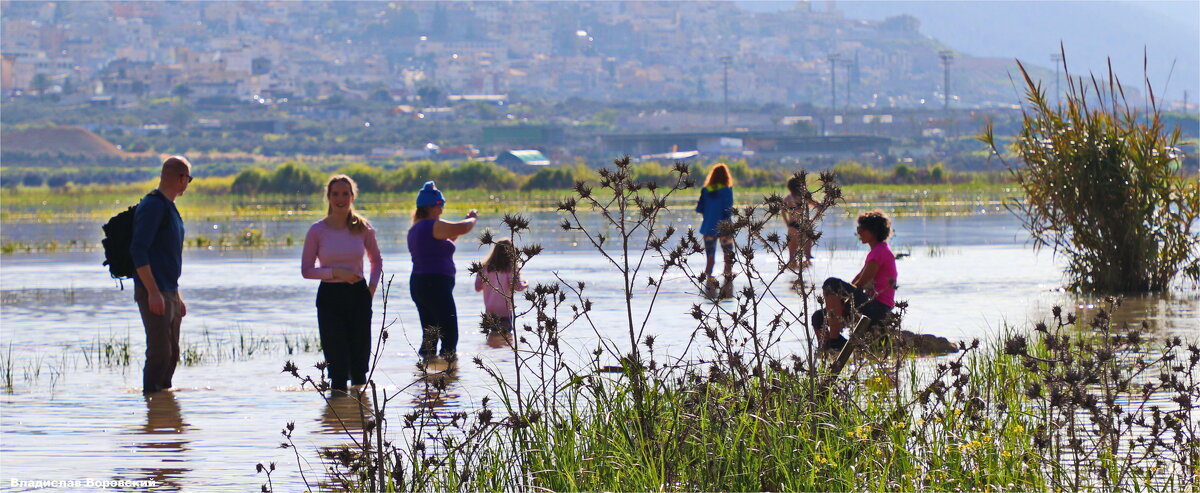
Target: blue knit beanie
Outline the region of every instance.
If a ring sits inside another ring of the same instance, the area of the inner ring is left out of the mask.
[[[427,181],[417,195],[416,202],[417,207],[423,207],[444,205],[445,201],[443,195],[437,188],[434,181]]]

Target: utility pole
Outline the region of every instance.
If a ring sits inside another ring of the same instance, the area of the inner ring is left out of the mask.
[[[830,110],[832,112],[837,110],[836,98],[836,67],[837,63],[841,56],[835,53],[834,53],[826,56],[830,64],[831,94],[831,101]]]
[[[950,99],[950,94],[949,77],[950,79],[949,68],[953,59],[953,55],[951,51],[947,50],[939,51],[939,56],[943,65],[944,71],[944,109],[948,112]]]
[[[724,118],[724,126],[728,128],[729,122],[729,93],[728,80],[729,66],[731,62],[731,56],[724,56],[719,59],[723,66],[723,96]]]
[[[843,106],[848,112],[851,102],[851,89],[853,81],[854,65],[855,62],[851,60],[844,60],[843,65],[846,71],[845,76],[845,96]]]
[[[848,81],[847,88],[847,107],[851,102],[850,94],[852,89],[856,89],[860,81],[861,72],[860,71],[860,64],[859,51],[855,50],[853,61],[848,62],[848,72],[847,77]]]
[[[1061,105],[1060,75],[1063,58],[1061,53],[1051,53],[1051,58],[1055,65],[1055,71],[1056,75],[1055,84],[1055,99],[1056,105]]]

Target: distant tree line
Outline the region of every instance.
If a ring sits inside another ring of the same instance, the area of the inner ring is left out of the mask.
[[[426,181],[433,180],[446,190],[478,189],[502,191],[519,190],[558,190],[570,188],[578,181],[593,179],[595,174],[584,164],[547,167],[525,176],[491,162],[471,161],[451,165],[432,161],[415,161],[391,170],[362,163],[349,164],[333,171],[353,177],[363,193],[395,193],[414,192]],[[238,194],[307,194],[319,192],[328,174],[304,163],[291,160],[271,170],[252,166],[238,173],[231,184],[230,192]],[[951,173],[940,163],[925,168],[902,163],[889,170],[880,170],[851,160],[833,166],[840,181],[847,184],[928,184],[970,181],[978,178],[977,174]],[[738,187],[782,187],[794,170],[784,167],[759,168],[750,166],[743,160],[728,161]],[[673,178],[669,165],[650,160],[631,167],[634,181],[665,183]],[[713,163],[694,164],[697,176],[704,176]]]

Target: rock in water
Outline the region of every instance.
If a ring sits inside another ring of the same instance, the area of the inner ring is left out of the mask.
[[[956,345],[945,338],[928,334],[917,334],[909,331],[901,330],[893,334],[893,342],[895,347],[902,351],[908,351],[918,355],[938,355],[955,353],[959,349]]]

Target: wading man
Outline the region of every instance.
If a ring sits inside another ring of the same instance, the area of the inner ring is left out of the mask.
[[[158,187],[141,200],[135,211],[130,252],[136,270],[135,283],[135,296],[147,337],[146,359],[143,378],[143,394],[150,394],[171,388],[173,374],[180,357],[179,341],[181,320],[187,313],[187,308],[179,293],[178,284],[181,272],[184,225],[175,205],[175,199],[184,193],[192,180],[190,163],[184,156],[172,156],[163,163]]]

